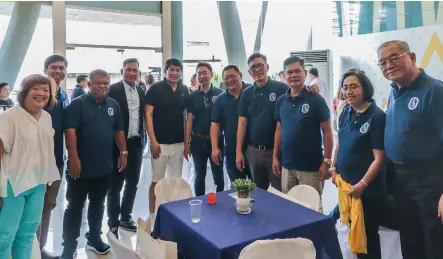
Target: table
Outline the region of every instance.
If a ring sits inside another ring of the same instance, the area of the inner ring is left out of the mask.
[[[312,240],[317,252],[317,259],[325,258],[338,259],[342,257],[333,221],[329,217],[277,196],[261,189],[257,189],[255,193],[255,201],[252,206],[252,212],[247,215],[238,214],[235,209],[235,200],[228,194],[234,191],[226,191],[217,193],[217,202],[214,206],[207,204],[207,195],[184,200],[163,204],[158,208],[153,234],[155,238],[162,236],[170,241],[176,242],[180,255],[187,259],[237,259],[242,249],[251,243],[257,240],[283,238],[292,238],[303,237]],[[191,222],[189,201],[193,199],[199,199],[203,201],[201,213],[201,221],[197,225]]]

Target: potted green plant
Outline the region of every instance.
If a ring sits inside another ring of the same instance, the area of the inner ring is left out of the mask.
[[[252,180],[246,179],[238,179],[233,182],[232,181],[231,187],[232,189],[237,191],[236,204],[236,209],[238,213],[243,214],[247,214],[251,212],[251,208],[250,203],[251,203],[250,192],[254,190],[256,188],[256,184],[251,181]]]

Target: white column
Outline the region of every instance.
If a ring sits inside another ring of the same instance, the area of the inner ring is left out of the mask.
[[[52,14],[53,36],[53,53],[66,57],[66,18],[65,1],[52,1]],[[66,80],[61,84],[62,89],[66,90]],[[69,70],[69,66],[67,69]],[[69,65],[69,59],[68,62]]]
[[[162,1],[162,45],[163,63],[162,67],[163,67],[165,63],[168,59],[172,58],[172,46],[171,19],[171,2],[169,1]],[[162,68],[162,74],[162,76],[164,72]]]

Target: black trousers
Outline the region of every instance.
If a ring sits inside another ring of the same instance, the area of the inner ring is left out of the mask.
[[[429,162],[412,165],[395,164],[394,169],[396,180],[394,191],[394,198],[398,210],[400,235],[402,254],[404,259],[443,259],[443,225],[437,213],[438,203],[443,191],[443,163],[438,161],[436,162]]]
[[[217,185],[216,191],[220,192],[224,190],[224,182],[223,161],[220,162],[220,166],[215,164],[212,159],[212,149],[210,140],[197,136],[192,136],[191,141],[191,152],[193,160],[194,166],[194,170],[196,175],[194,185],[195,196],[205,195],[205,184],[207,169],[207,163],[209,159],[215,185]],[[219,146],[223,148],[223,141],[222,137],[220,142],[219,140]]]
[[[121,219],[122,222],[130,221],[137,190],[137,186],[139,182],[143,152],[140,138],[135,138],[127,139],[127,147],[128,151],[127,166],[123,172],[119,172],[117,167],[115,168],[111,178],[111,182],[108,194],[107,203],[108,224],[109,228],[118,227]],[[120,199],[120,195],[125,182],[126,182],[123,193],[122,199]],[[117,166],[118,157],[113,159]]]
[[[237,179],[251,179],[252,181],[252,176],[249,167],[249,163],[245,156],[245,167],[242,173],[237,167],[236,164],[236,154],[235,150],[229,150],[225,147],[226,159],[226,163],[225,165],[230,181],[233,182]]]
[[[67,185],[66,197],[68,204],[64,214],[63,229],[63,241],[64,249],[70,252],[74,252],[77,246],[77,239],[80,235],[80,231],[82,218],[82,211],[87,197],[89,198],[88,215],[89,233],[87,236],[88,240],[92,243],[96,242],[101,239],[101,232],[105,200],[109,185],[110,179],[110,175],[93,178],[80,178],[75,180],[68,175],[66,175]]]
[[[359,254],[356,256],[360,259],[381,259],[380,237],[378,232],[381,219],[383,214],[380,209],[383,205],[386,199],[379,197],[367,197],[363,196],[361,197],[363,208],[364,219],[367,241],[367,254]]]

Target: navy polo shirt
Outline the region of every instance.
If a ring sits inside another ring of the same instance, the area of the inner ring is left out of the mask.
[[[67,93],[63,90],[60,87],[56,97],[56,105],[53,107],[45,110],[51,115],[52,122],[52,126],[55,132],[54,135],[54,153],[56,161],[57,168],[63,168],[64,164],[64,140],[63,136],[64,132],[64,126],[63,126],[65,114],[65,109],[69,104],[69,99]]]
[[[145,105],[149,105],[154,107],[152,117],[156,141],[161,144],[169,144],[184,143],[184,111],[186,107],[186,102],[189,92],[187,87],[179,82],[175,90],[167,83],[166,78],[151,85],[145,95]]]
[[[193,118],[192,131],[196,133],[203,134],[210,134],[211,114],[213,104],[218,96],[223,92],[221,89],[211,86],[209,91],[206,93],[200,90],[200,87],[189,95],[186,106],[187,112],[193,114]]]
[[[211,121],[220,124],[220,130],[223,131],[225,137],[226,151],[231,154],[235,154],[237,139],[238,115],[238,110],[239,102],[241,95],[246,88],[251,86],[243,83],[243,87],[242,92],[238,98],[236,98],[230,94],[228,90],[226,90],[221,94],[217,97],[212,108]]]
[[[323,162],[321,127],[320,123],[327,122],[330,118],[330,114],[329,109],[325,101],[321,95],[310,93],[305,87],[295,98],[290,96],[290,89],[288,89],[285,95],[280,96],[277,101],[275,115],[275,120],[280,121],[282,128],[282,166],[287,169],[304,171],[317,172]]]
[[[373,149],[384,150],[384,135],[386,119],[385,113],[373,102],[364,113],[358,113],[350,106],[346,107],[341,114],[339,121],[339,147],[337,153],[337,170],[345,181],[353,185],[357,184],[364,176],[374,160]],[[385,194],[385,171],[384,167],[365,190],[364,195],[381,196]]]
[[[274,119],[275,105],[278,98],[285,93],[288,88],[286,84],[274,80],[268,79],[268,82],[263,87],[259,87],[254,83],[252,86],[245,89],[241,96],[239,106],[239,116],[247,118],[248,124],[247,131],[248,139],[244,140],[249,144],[266,146],[268,148],[272,148],[274,144],[274,135],[276,127],[276,123]]]
[[[429,76],[421,69],[421,73],[410,85],[399,88],[395,83],[391,84],[392,88],[388,102],[387,117],[385,133],[385,146],[387,155],[391,160],[408,163],[412,163],[418,160],[429,160],[441,158],[443,147],[443,82]]]
[[[81,163],[81,169],[80,178],[91,178],[103,176],[112,173],[114,163],[113,159],[114,131],[124,131],[123,119],[118,102],[113,99],[108,97],[102,102],[98,102],[95,98],[88,94],[85,94],[73,100],[66,110],[65,125],[65,129],[76,129],[78,155]]]

